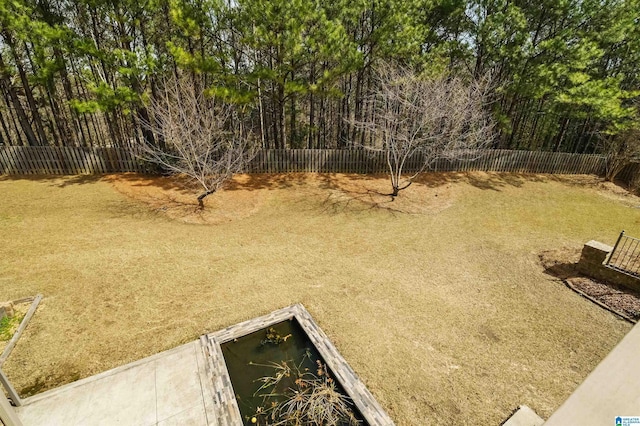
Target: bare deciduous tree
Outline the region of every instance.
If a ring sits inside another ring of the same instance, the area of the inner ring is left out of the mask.
[[[605,179],[612,182],[620,172],[631,162],[635,160],[640,160],[640,129],[632,128],[604,140],[603,144],[607,157],[605,175]]]
[[[364,132],[373,141],[373,148],[366,148],[385,153],[393,191],[390,195],[394,198],[402,190],[408,187],[418,175],[429,168],[439,159],[461,159],[473,156],[473,149],[483,148],[492,142],[494,125],[487,107],[490,78],[485,78],[467,83],[456,77],[422,78],[408,70],[383,63],[377,74],[375,92],[366,100],[369,113],[365,119],[351,121],[355,126]],[[403,176],[408,162],[413,164],[410,176]]]
[[[204,198],[215,192],[235,174],[246,170],[248,164],[255,154],[254,136],[250,130],[245,127],[242,115],[236,106],[221,102],[198,91],[193,83],[186,78],[180,79],[173,78],[165,83],[161,98],[151,100],[149,108],[154,118],[153,122],[143,123],[163,141],[156,146],[142,142],[140,158],[158,165],[164,170],[173,174],[185,175],[196,181],[203,191],[197,197],[200,208],[204,207]]]

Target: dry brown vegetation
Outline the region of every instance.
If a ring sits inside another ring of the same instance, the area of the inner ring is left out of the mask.
[[[547,273],[561,279],[572,289],[602,304],[631,321],[637,321],[640,317],[640,292],[613,283],[602,281],[586,276],[579,272],[577,263],[580,258],[580,249],[565,249],[544,250],[539,256],[542,265]]]
[[[304,304],[397,424],[500,424],[518,404],[526,404],[547,418],[627,332],[630,325],[569,290],[556,277],[546,274],[537,256],[546,250],[578,248],[592,238],[612,245],[621,229],[640,236],[640,199],[615,192],[591,176],[566,178],[476,173],[427,175],[394,201],[378,193],[389,191],[384,177],[332,175],[257,175],[237,177],[227,190],[208,198],[205,212],[197,212],[194,197],[173,180],[135,176],[0,179],[0,301],[42,293],[46,297],[4,368],[23,396],[109,369],[194,339],[201,335],[297,302]]]

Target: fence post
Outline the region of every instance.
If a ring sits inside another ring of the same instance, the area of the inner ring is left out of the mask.
[[[7,399],[4,394],[0,391],[0,423],[9,426],[21,426],[23,425],[14,410],[9,403]]]
[[[22,406],[22,401],[19,396],[17,392],[1,369],[0,370],[0,383],[6,390],[8,395],[13,401],[16,406]]]
[[[625,231],[623,230],[622,230],[613,248],[613,249],[608,257],[606,264],[608,266],[620,242],[624,235]]]

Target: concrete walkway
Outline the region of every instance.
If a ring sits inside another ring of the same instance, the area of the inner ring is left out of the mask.
[[[204,425],[217,423],[210,412],[211,390],[204,373],[204,361],[199,341],[195,341],[150,357],[26,399],[23,406],[17,409],[17,413],[25,426],[120,425],[159,426],[180,425]]]
[[[556,412],[543,425],[552,426],[578,425],[585,426],[615,425],[614,419],[619,416],[640,417],[640,324],[636,324],[623,339],[605,358]]]
[[[500,425],[503,426],[543,426],[544,420],[537,415],[532,409],[525,405],[521,405],[513,415],[505,422]]]
[[[122,425],[157,426],[182,425],[219,425],[215,412],[214,395],[219,395],[220,390],[215,390],[209,377],[200,341],[195,341],[176,348],[23,400],[24,406],[15,409],[24,426]],[[613,425],[617,416],[640,416],[640,324],[637,324],[623,339],[544,425],[551,426],[580,425],[585,426]],[[522,407],[504,425],[532,426],[541,424],[542,420],[526,407]]]

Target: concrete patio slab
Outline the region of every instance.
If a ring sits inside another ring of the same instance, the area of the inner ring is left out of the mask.
[[[532,409],[525,405],[521,405],[518,409],[506,422],[502,423],[502,426],[540,426],[544,424],[544,420],[537,415]]]
[[[207,383],[201,383],[197,354],[200,349],[199,341],[195,341],[176,348],[62,387],[23,400],[24,405],[16,409],[19,416],[25,426],[84,425],[133,425],[146,426],[179,424],[184,425],[208,425],[203,388]]]
[[[155,363],[155,383],[157,406],[157,420],[160,421],[173,417],[183,412],[187,408],[194,406],[194,401],[200,401],[202,398],[202,393],[195,350],[180,351],[159,359]],[[200,350],[200,346],[194,346],[196,350]],[[197,405],[204,410],[203,404]],[[179,365],[182,368],[175,368]]]
[[[80,408],[74,419],[74,424],[89,424],[97,426],[113,424],[150,425],[157,423],[155,377],[155,362],[150,362],[102,379],[94,384],[91,390],[92,398]]]
[[[640,353],[640,324],[637,324],[604,359],[557,411],[543,425],[550,426],[578,425],[585,426],[616,425],[615,419],[619,416],[631,416],[640,417],[640,363],[637,358]]]
[[[23,400],[23,405],[15,410],[24,426],[69,426],[80,425],[103,426],[117,425],[140,426],[178,425],[195,426],[206,425],[215,426],[230,425],[237,426],[243,424],[222,352],[221,343],[286,320],[297,321],[311,343],[315,346],[341,386],[348,392],[357,408],[371,426],[389,426],[394,424],[301,304],[297,304],[202,337],[199,340]]]
[[[204,405],[199,404],[162,421],[158,422],[158,426],[198,426],[207,424],[207,418],[205,412]]]

